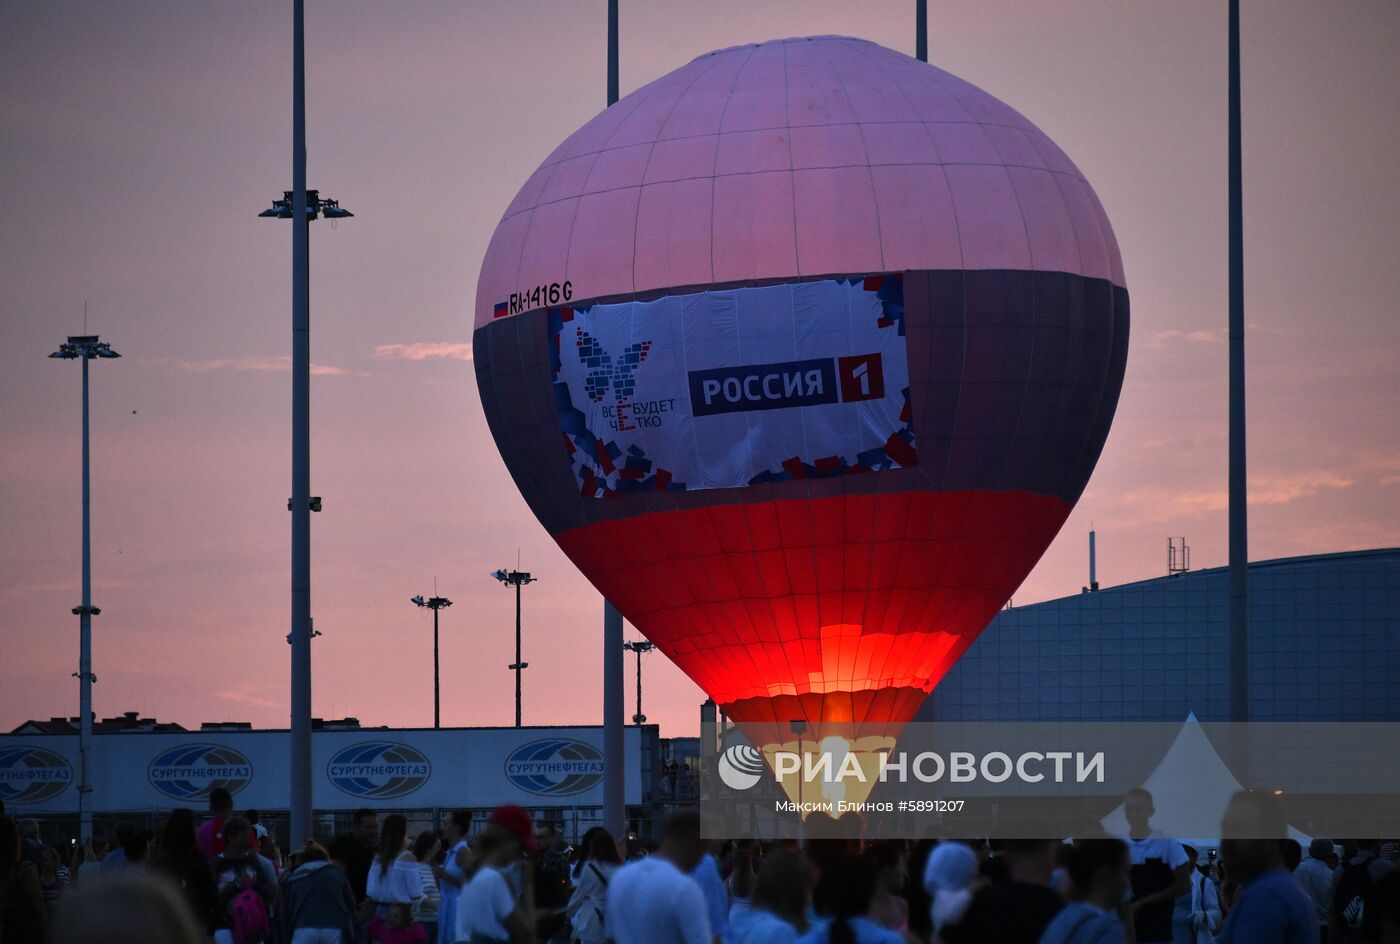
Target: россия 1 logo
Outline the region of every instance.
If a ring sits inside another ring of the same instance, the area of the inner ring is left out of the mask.
[[[505,761],[505,773],[509,781],[521,789],[537,795],[558,796],[577,794],[596,786],[602,780],[603,760],[599,750],[588,744],[576,740],[551,738],[532,742],[514,750]]]
[[[16,804],[40,803],[54,798],[67,789],[73,779],[73,770],[65,758],[50,750],[32,746],[17,746],[0,749],[0,801]]]
[[[406,795],[422,787],[431,777],[431,765],[427,757],[415,748],[401,743],[380,741],[356,743],[337,752],[327,765],[327,776],[334,787],[349,795],[369,799],[389,799]]]
[[[206,798],[217,788],[223,787],[233,795],[248,785],[253,775],[253,767],[247,757],[232,748],[211,744],[194,744],[173,747],[157,755],[148,768],[148,780],[158,792],[177,800],[194,800]]]

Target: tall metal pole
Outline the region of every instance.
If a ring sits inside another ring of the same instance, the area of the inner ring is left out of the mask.
[[[624,678],[623,619],[621,614],[609,601],[604,601],[603,631],[604,643],[604,705],[603,751],[604,755],[603,808],[604,827],[615,837],[621,837],[625,824],[625,811]]]
[[[85,354],[82,359],[82,597],[80,609],[80,663],[78,672],[80,683],[79,762],[79,801],[80,835],[84,841],[92,835],[92,826],[90,762],[93,728],[92,705],[91,636],[91,620],[94,610],[91,599],[90,469],[89,358]]]
[[[521,600],[522,584],[518,580],[515,584],[515,663],[513,667],[515,671],[515,724],[517,728],[522,726],[522,674],[525,664],[522,659],[521,612]]]
[[[309,329],[309,221],[307,211],[304,46],[304,0],[294,0],[293,140],[292,155],[292,415],[291,640],[290,756],[291,772],[290,822],[292,847],[299,847],[312,838],[310,556],[310,479],[309,394],[310,378]]]
[[[916,0],[916,57],[919,61],[928,62],[927,33],[927,0]]]
[[[605,599],[603,625],[603,744],[604,766],[603,795],[603,825],[614,838],[621,838],[625,826],[625,809],[624,680],[623,621],[621,613]],[[608,0],[607,91],[607,104],[610,108],[619,100],[619,55],[618,0]]]
[[[440,699],[439,676],[439,637],[438,633],[439,609],[435,607],[433,611],[434,626],[433,643],[434,685],[434,729],[440,728]]]
[[[1229,0],[1228,100],[1229,226],[1229,478],[1228,487],[1229,555],[1229,634],[1230,722],[1247,722],[1250,718],[1248,605],[1248,523],[1246,469],[1246,443],[1242,191],[1240,49],[1239,0]]]
[[[70,611],[80,617],[80,645],[79,670],[72,675],[80,681],[78,784],[78,797],[80,828],[83,839],[91,837],[92,813],[90,806],[91,783],[90,766],[93,728],[92,687],[96,680],[91,670],[91,618],[101,612],[91,601],[91,535],[89,361],[92,357],[117,358],[121,356],[95,335],[70,336],[49,358],[82,360],[82,414],[81,477],[82,485],[81,602]]]
[[[618,6],[618,0],[608,0],[608,33],[607,64],[607,104],[609,108],[619,100],[619,77]]]

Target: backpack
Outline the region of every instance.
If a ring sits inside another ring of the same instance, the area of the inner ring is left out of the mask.
[[[266,905],[256,888],[253,875],[244,875],[242,888],[234,895],[228,906],[228,914],[232,935],[237,944],[257,944],[264,941],[269,937],[271,929]]]
[[[1361,930],[1364,918],[1365,900],[1371,889],[1372,881],[1370,867],[1377,860],[1377,856],[1371,855],[1362,862],[1349,864],[1345,867],[1338,882],[1333,906],[1343,925],[1350,930]]]

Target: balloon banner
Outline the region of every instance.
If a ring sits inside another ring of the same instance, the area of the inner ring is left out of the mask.
[[[677,491],[724,488],[917,465],[911,417],[901,275],[875,276],[670,295],[652,300],[552,309],[549,314],[555,397],[570,459],[584,496],[602,498],[612,491]]]

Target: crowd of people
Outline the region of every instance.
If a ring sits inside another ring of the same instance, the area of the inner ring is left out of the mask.
[[[411,835],[405,816],[359,810],[348,832],[323,845],[312,841],[285,856],[253,810],[238,815],[227,791],[215,790],[202,822],[191,809],[173,809],[158,832],[122,826],[110,842],[89,836],[73,855],[39,840],[39,823],[0,816],[0,944],[499,944],[1118,944],[1400,944],[1400,857],[1393,843],[1316,839],[1306,851],[1287,838],[1282,809],[1272,794],[1245,791],[1235,795],[1224,818],[1220,848],[1202,853],[1152,829],[1152,797],[1139,789],[1124,799],[1128,836],[1089,835],[1069,840],[865,840],[841,821],[813,822],[806,842],[705,841],[697,812],[673,814],[655,844],[590,828],[575,844],[519,806],[500,806],[479,824],[464,810],[445,816],[438,829]]]

